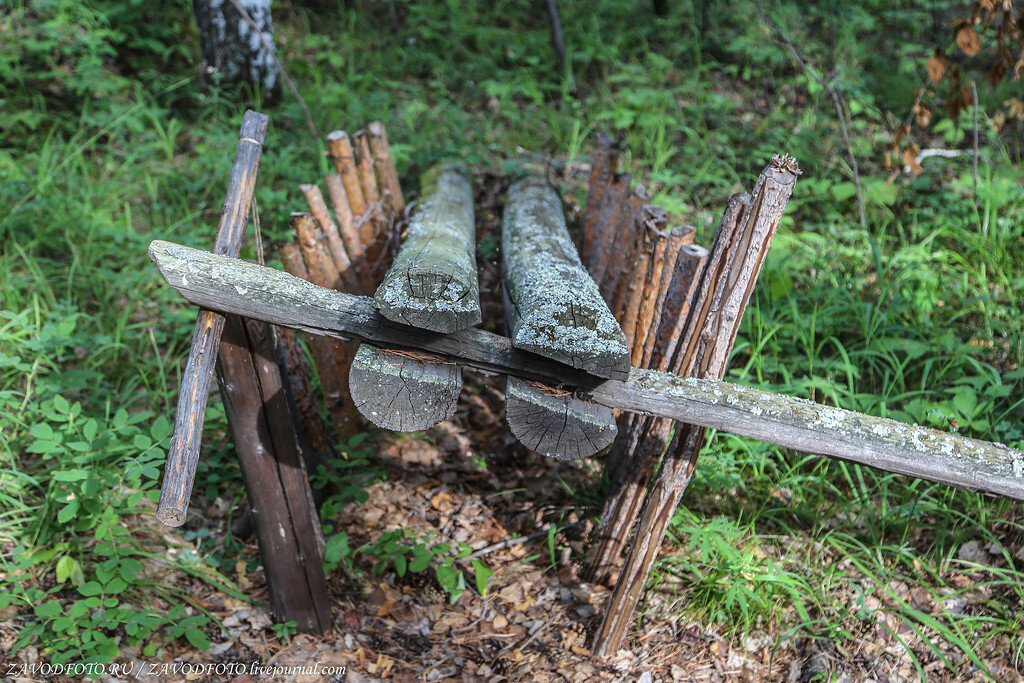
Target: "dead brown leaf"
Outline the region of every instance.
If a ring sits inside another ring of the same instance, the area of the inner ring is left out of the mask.
[[[956,41],[961,50],[969,57],[977,55],[981,47],[980,38],[977,32],[971,26],[963,26],[958,31],[956,37]]]

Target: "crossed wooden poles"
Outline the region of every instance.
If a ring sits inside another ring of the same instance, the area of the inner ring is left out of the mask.
[[[630,527],[640,522],[593,649],[599,657],[618,648],[671,517],[691,474],[708,427],[800,450],[1024,501],[1024,453],[1007,447],[721,382],[740,320],[798,171],[787,157],[773,159],[750,194],[731,198],[710,251],[688,245],[688,230],[666,230],[659,213],[615,171],[615,148],[604,143],[595,156],[582,253],[593,279],[587,277],[568,237],[557,196],[539,180],[524,179],[511,190],[503,234],[509,338],[466,326],[479,320],[472,262],[472,208],[466,206],[468,181],[460,168],[442,166],[424,183],[424,201],[374,300],[324,287],[279,271],[240,261],[229,253],[209,253],[161,241],[152,242],[149,253],[166,280],[207,317],[223,313],[329,338],[363,342],[352,363],[349,388],[363,415],[386,423],[397,400],[408,403],[396,428],[424,428],[449,416],[458,394],[460,366],[509,376],[508,413],[513,432],[542,452],[566,458],[588,455],[615,439],[610,458],[612,489],[604,514],[605,527],[591,573],[607,581]],[[577,435],[534,434],[531,426],[551,423],[555,415],[578,426]],[[567,280],[573,297],[545,304],[553,279]],[[169,461],[163,493],[185,490],[176,479],[189,477]],[[611,307],[591,306],[595,290]],[[619,321],[613,330],[602,317],[604,311]],[[612,410],[623,411],[616,426]]]

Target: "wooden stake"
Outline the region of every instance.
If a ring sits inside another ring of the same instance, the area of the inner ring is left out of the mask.
[[[272,328],[265,323],[232,315],[227,318],[223,341],[219,350],[218,364],[221,393],[256,526],[262,562],[267,579],[272,613],[278,622],[294,621],[301,632],[322,633],[331,627],[330,601],[322,568],[322,558],[318,541],[319,523],[305,469],[299,453],[294,426],[275,357]]]
[[[367,208],[368,216],[373,232],[373,241],[368,247],[366,253],[374,274],[381,274],[387,270],[388,262],[390,236],[389,232],[390,220],[385,214],[382,204],[374,171],[374,163],[370,153],[365,130],[354,133],[352,139],[360,182]]]
[[[656,283],[652,282],[657,292],[653,299],[653,309],[651,313],[649,326],[644,336],[645,340],[641,360],[636,364],[642,367],[652,367],[651,362],[654,355],[654,346],[664,313],[666,301],[670,294],[674,273],[684,248],[692,245],[696,229],[691,226],[680,226],[668,231],[665,240],[665,253],[660,266],[660,278]],[[696,256],[692,251],[688,251],[685,257],[691,259]],[[708,252],[701,248],[705,257]]]
[[[354,271],[353,265],[342,240],[338,226],[331,218],[330,212],[317,185],[307,184],[298,186],[305,198],[313,218],[326,238],[326,243],[339,275],[339,282],[344,289],[353,293],[362,293],[361,284]]]
[[[606,191],[616,171],[620,150],[616,141],[605,134],[599,133],[597,137],[597,144],[592,157],[590,176],[585,215],[585,224],[581,250],[581,256],[586,267],[594,274],[594,251],[597,235],[606,227],[599,224],[600,214],[605,199]]]
[[[369,142],[372,152],[382,195],[385,205],[390,208],[390,218],[392,222],[398,221],[405,211],[405,204],[398,176],[392,155],[385,127],[381,122],[375,121],[368,126]]]
[[[345,435],[353,434],[359,423],[353,414],[354,409],[349,393],[347,372],[354,351],[342,340],[320,338],[315,341],[311,337],[310,344],[327,404],[328,411],[336,427]],[[315,223],[309,214],[292,213],[292,223],[310,282],[319,286],[337,290],[340,284],[340,276],[324,244],[320,241]]]
[[[353,268],[356,272],[360,283],[359,293],[364,294],[372,293],[376,286],[376,281],[365,258],[365,247],[355,223],[355,219],[348,202],[341,176],[336,173],[324,175],[324,181],[333,210],[339,226],[340,236]]]
[[[167,458],[157,515],[158,520],[170,527],[184,524],[197,466],[206,404],[213,377],[218,348],[224,325],[224,317],[210,310],[199,310],[188,358],[182,377],[175,416],[175,422]],[[214,253],[235,257],[239,254],[248,218],[269,117],[253,111],[246,111],[242,122],[234,160],[229,179],[227,194],[214,245]]]
[[[336,169],[342,180],[349,206],[353,214],[356,226],[360,234],[364,249],[368,249],[373,244],[375,237],[372,224],[367,218],[368,207],[363,192],[358,169],[350,139],[347,133],[343,131],[335,131],[328,135],[328,148]]]
[[[727,234],[716,235],[711,258],[701,283],[701,294],[691,312],[691,331],[700,326],[700,334],[690,334],[686,351],[676,353],[681,372],[703,378],[723,378],[744,310],[800,170],[791,157],[775,156],[759,177],[741,228],[731,240]],[[704,439],[704,428],[686,424],[678,428],[642,511],[635,538],[609,603],[605,618],[596,633],[592,650],[597,657],[607,657],[618,650],[674,512],[688,483]],[[711,270],[716,263],[722,264],[720,269]],[[711,302],[706,307],[700,304],[704,300]],[[729,217],[728,207],[723,226]]]
[[[622,244],[616,244],[619,232],[626,220],[627,201],[631,194],[630,190],[631,176],[627,174],[612,174],[610,183],[605,189],[600,203],[596,208],[596,216],[594,220],[593,241],[588,260],[588,270],[592,278],[598,285],[601,293],[606,302],[611,303],[616,283],[610,283],[607,274],[608,266],[618,258],[622,259]]]

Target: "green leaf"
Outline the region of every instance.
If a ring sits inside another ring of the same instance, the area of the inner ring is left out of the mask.
[[[141,450],[146,450],[150,448],[153,444],[152,440],[147,436],[143,434],[136,434],[133,439],[133,445],[136,449]]]
[[[46,619],[53,618],[61,614],[62,610],[60,603],[55,600],[50,600],[35,607],[34,612],[38,617]]]
[[[117,594],[124,591],[127,587],[127,583],[121,578],[113,578],[104,588],[104,593],[109,594]]]
[[[79,593],[86,597],[98,595],[103,591],[99,583],[94,581],[90,581],[82,585],[78,589]]]
[[[54,407],[56,411],[62,414],[66,414],[70,412],[70,403],[62,396],[58,394],[53,397],[53,401]]]
[[[52,475],[52,479],[59,481],[72,482],[81,480],[88,477],[89,473],[83,470],[68,470],[64,471],[56,472]]]
[[[151,426],[150,433],[154,442],[160,443],[171,434],[171,425],[168,419],[164,416],[160,415]]]
[[[58,560],[56,567],[56,579],[58,583],[63,583],[69,579],[78,563],[73,557],[67,555]]]
[[[415,554],[409,566],[409,570],[414,573],[421,572],[428,568],[433,557],[431,553],[427,552],[422,552]]]
[[[83,427],[82,434],[86,441],[93,442],[98,434],[99,427],[98,422],[94,419],[90,418],[85,423]]]
[[[32,425],[29,430],[29,434],[36,439],[41,440],[48,440],[55,441],[56,439],[53,431],[51,427],[48,423],[37,423]]]
[[[64,524],[74,518],[78,511],[80,504],[78,500],[74,500],[66,505],[58,512],[57,519],[59,523]]]
[[[191,644],[198,649],[203,650],[207,650],[211,644],[206,634],[201,630],[192,628],[185,631],[184,635]]]
[[[481,561],[475,558],[472,562],[475,575],[475,581],[477,589],[481,596],[486,597],[490,578],[494,575],[494,571]]]

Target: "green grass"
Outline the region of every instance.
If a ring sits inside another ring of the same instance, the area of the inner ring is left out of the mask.
[[[690,4],[661,20],[630,2],[561,7],[577,90],[554,68],[544,18],[532,2],[517,2],[398,3],[402,27],[392,33],[383,3],[274,5],[280,55],[309,105],[320,132],[385,119],[407,187],[436,159],[459,152],[480,170],[512,171],[524,161],[516,146],[557,166],[585,159],[596,131],[621,128],[630,171],[649,179],[658,200],[707,235],[728,194],[749,187],[772,152],[792,152],[805,170],[743,323],[728,379],[1021,447],[1024,404],[1021,301],[1024,296],[1024,200],[1021,169],[1007,158],[988,119],[1012,91],[983,87],[978,203],[967,159],[927,162],[924,176],[887,183],[881,159],[891,122],[905,117],[934,45],[920,43],[914,17],[888,16],[880,2],[848,4],[841,22],[794,2],[771,10],[817,65],[838,67],[866,192],[869,228],[858,227],[851,180],[830,100],[745,11],[710,8],[713,33],[700,36]],[[167,610],[146,607],[163,571],[184,570],[222,587],[216,549],[180,554],[172,567],[152,563],[146,518],[136,514],[155,494],[174,398],[194,314],[157,277],[144,252],[152,238],[210,246],[243,106],[261,103],[247,91],[200,87],[193,73],[198,46],[187,2],[153,5],[63,1],[13,5],[3,27],[21,48],[21,59],[0,58],[6,124],[0,138],[0,512],[0,608],[15,607],[24,636],[54,659],[111,658],[120,633],[152,653],[171,637],[202,645],[209,617],[197,612],[181,627],[186,597],[164,590]],[[1019,514],[1012,504],[719,434],[712,441],[671,531],[679,549],[661,564],[651,585],[676,585],[684,613],[734,632],[760,628],[780,634],[836,639],[871,638],[879,614],[905,621],[950,668],[981,662],[1005,636],[1016,663],[1021,652],[1021,571],[1012,550],[995,567],[967,567],[956,556],[966,540],[1021,547]],[[257,190],[264,233],[275,239],[286,232],[284,217],[298,202],[295,186],[324,172],[323,144],[310,136],[298,104],[287,95],[275,106]],[[197,495],[210,500],[237,485],[222,408],[212,400]],[[969,593],[970,606],[961,614],[922,611],[892,589],[901,582],[943,598]],[[933,145],[957,146],[969,121],[937,123]],[[146,570],[112,573],[111,558]]]

